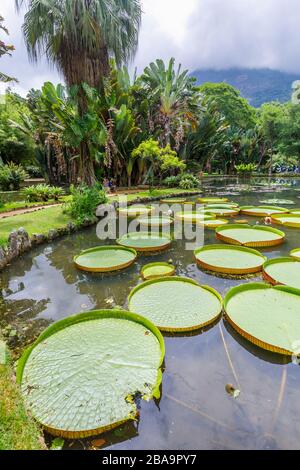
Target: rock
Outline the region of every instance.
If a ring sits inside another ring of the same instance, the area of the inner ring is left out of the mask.
[[[9,258],[12,259],[17,257],[21,254],[27,251],[31,248],[31,242],[30,238],[28,234],[25,230],[24,228],[19,228],[21,229],[15,230],[9,235],[8,243],[9,249]]]
[[[31,242],[33,246],[41,245],[47,241],[47,237],[43,234],[33,234],[31,238]]]
[[[59,235],[58,231],[54,229],[50,229],[48,233],[47,239],[50,243],[51,242],[59,237]]]
[[[67,225],[68,232],[71,233],[75,232],[77,228],[75,224],[73,222],[69,222]]]
[[[8,262],[7,253],[5,249],[1,247],[0,248],[0,270],[4,268],[6,266]]]

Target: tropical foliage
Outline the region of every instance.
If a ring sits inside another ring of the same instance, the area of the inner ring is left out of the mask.
[[[5,55],[11,55],[11,54],[15,49],[13,45],[7,44],[4,42],[0,40],[0,58]],[[18,81],[14,78],[9,76],[2,72],[0,72],[0,82],[4,82],[6,83],[14,81]],[[3,32],[7,35],[9,35],[8,29],[4,26],[4,19],[0,14],[0,33]]]

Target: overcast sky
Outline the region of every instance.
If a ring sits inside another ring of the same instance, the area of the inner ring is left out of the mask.
[[[238,66],[254,68],[265,67],[300,73],[300,0],[143,0],[143,20],[139,43],[139,50],[134,62],[139,71],[151,61],[159,57],[167,60],[173,56],[186,67],[192,69],[211,68],[218,69]],[[31,87],[40,87],[47,79],[55,82],[62,81],[57,73],[43,61],[36,65],[29,64],[21,32],[22,17],[16,14],[14,7],[14,0],[0,0],[0,14],[5,17],[6,24],[10,31],[9,41],[15,45],[16,50],[12,58],[7,57],[0,59],[0,70],[17,77],[20,82],[15,89],[23,94]]]

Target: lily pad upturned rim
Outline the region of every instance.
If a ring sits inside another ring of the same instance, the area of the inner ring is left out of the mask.
[[[153,228],[165,227],[169,226],[173,224],[174,220],[172,217],[168,216],[156,216],[150,215],[149,217],[145,216],[141,216],[136,219],[139,224],[144,227],[155,227]],[[150,219],[160,219],[162,223],[155,223]]]
[[[292,287],[279,285],[273,286],[263,282],[258,283],[250,283],[244,284],[234,287],[229,290],[225,296],[224,301],[224,310],[225,318],[229,323],[241,336],[245,338],[252,343],[261,348],[269,351],[283,355],[290,355],[294,353],[286,349],[272,345],[251,335],[251,334],[244,330],[232,320],[228,311],[228,304],[232,297],[233,297],[241,292],[249,290],[256,290],[273,289],[285,292],[294,295],[300,296],[300,290]]]
[[[290,251],[290,256],[294,258],[295,259],[300,260],[300,248],[297,248]],[[295,254],[298,253],[298,256]]]
[[[156,245],[143,247],[137,246],[129,246],[134,249],[138,252],[157,252],[162,251],[171,246],[172,240],[171,236],[167,235],[168,234],[163,234],[147,232],[128,232],[128,233],[124,235],[120,238],[116,240],[117,244],[121,246],[130,247],[124,243],[125,240],[130,238],[130,235],[139,235],[142,237],[141,238],[146,235],[147,235],[147,237],[151,236],[157,239],[158,238],[165,241],[167,243],[163,243],[160,245]]]
[[[289,213],[289,210],[285,208],[274,206],[270,206],[265,205],[261,206],[241,206],[240,209],[240,214],[245,215],[257,217],[266,217],[271,216],[274,214],[285,214]],[[256,211],[256,209],[260,209],[273,210],[275,211],[273,213]]]
[[[223,299],[219,292],[210,286],[206,285],[201,285],[196,281],[190,278],[177,276],[171,277],[164,277],[162,278],[149,280],[137,285],[137,286],[132,289],[128,297],[128,305],[130,310],[130,302],[133,296],[139,291],[146,287],[156,283],[170,282],[185,282],[194,285],[203,289],[211,293],[217,298],[220,303],[220,309],[214,317],[208,321],[202,324],[189,327],[185,328],[178,328],[165,327],[160,325],[156,325],[159,330],[163,332],[170,333],[182,333],[194,331],[204,328],[216,322],[221,315],[223,310]]]
[[[105,273],[117,271],[124,269],[132,265],[136,260],[138,255],[135,249],[118,245],[114,246],[115,245],[109,245],[107,246],[101,246],[82,251],[81,253],[75,256],[73,260],[77,268],[81,270],[86,272]],[[100,251],[126,251],[132,253],[133,257],[130,261],[106,268],[102,267],[94,268],[82,265],[78,262],[79,258],[84,255],[95,252],[99,252]]]
[[[224,216],[233,217],[238,216],[240,212],[240,208],[238,207],[235,208],[231,207],[226,208],[222,207],[218,208],[220,207],[208,208],[204,207],[204,208],[203,212],[206,214],[211,214],[217,216]]]
[[[217,217],[213,214],[206,214],[202,211],[183,211],[179,212],[176,212],[174,215],[175,220],[181,221],[183,222],[190,223],[188,222],[195,224],[201,220],[211,220],[216,218]],[[199,216],[199,219],[196,217]]]
[[[145,205],[141,204],[142,205],[132,205],[125,207],[120,207],[117,209],[119,216],[125,216],[131,218],[133,218],[144,215],[149,215],[154,213],[155,212],[155,208],[153,206],[149,205]],[[136,212],[132,211],[132,209],[136,209]]]
[[[225,203],[229,201],[229,199],[228,198],[214,197],[201,197],[197,199],[199,202],[204,204],[215,203]]]
[[[215,229],[221,226],[227,225],[229,222],[230,221],[222,218],[218,218],[214,219],[214,218],[212,219],[208,219],[201,221],[197,221],[197,225],[198,225],[205,228],[214,230]]]
[[[187,202],[187,200],[186,198],[182,198],[178,197],[180,198],[169,198],[161,199],[160,202],[162,204],[183,204]]]
[[[271,216],[272,220],[273,224],[274,223],[288,227],[295,228],[300,228],[300,214],[298,215],[294,213],[288,213],[284,214],[275,214]],[[291,220],[285,221],[279,220],[283,217],[289,217],[287,218]],[[293,220],[298,220],[298,222],[293,222]]]
[[[276,258],[268,260],[264,263],[263,268],[263,278],[268,282],[274,286],[279,285],[286,285],[272,277],[267,271],[268,267],[277,264],[281,264],[281,263],[285,264],[290,263],[299,263],[300,265],[300,259],[296,259],[296,257],[279,257],[281,258]]]
[[[263,266],[267,259],[267,257],[262,254],[258,251],[254,249],[242,246],[234,245],[226,245],[221,244],[217,245],[207,245],[203,247],[199,248],[194,251],[194,255],[197,263],[200,267],[211,271],[220,273],[238,275],[256,273],[261,271]],[[197,258],[197,254],[198,254],[204,251],[208,251],[211,250],[229,250],[239,251],[245,253],[249,253],[261,257],[261,263],[255,267],[251,268],[229,268],[211,265],[202,261]]]
[[[16,375],[17,384],[21,385],[26,364],[31,354],[35,347],[58,332],[76,324],[84,322],[108,318],[123,319],[137,323],[147,328],[157,339],[159,343],[161,352],[160,361],[157,370],[157,379],[152,389],[151,397],[160,398],[160,388],[162,380],[162,372],[161,367],[163,363],[165,355],[165,345],[163,336],[157,327],[148,319],[137,314],[123,310],[113,309],[95,310],[70,316],[54,323],[44,330],[32,345],[26,349],[17,364]],[[73,439],[89,437],[108,431],[117,427],[129,420],[129,419],[104,427],[77,432],[58,430],[42,425],[49,433],[55,436],[63,437]]]
[[[279,245],[283,243],[285,239],[285,233],[279,230],[272,227],[259,225],[255,225],[253,226],[245,224],[232,224],[230,225],[226,225],[219,227],[215,229],[217,239],[225,242],[230,244],[243,246],[250,247],[266,247],[275,246]],[[279,238],[274,240],[246,242],[246,243],[239,242],[238,240],[231,237],[228,237],[221,232],[231,229],[240,229],[244,230],[247,229],[262,230],[267,232],[271,232],[279,235]]]
[[[239,208],[239,204],[231,202],[227,202],[229,203],[221,203],[205,204],[204,206],[204,210],[213,209],[223,208],[226,209],[234,209]]]
[[[154,263],[150,263],[142,267],[141,274],[142,279],[146,281],[148,280],[152,280],[164,277],[170,277],[174,275],[176,271],[176,267],[171,264],[166,262],[158,262]],[[164,267],[169,268],[167,274],[158,275],[146,276],[145,275],[145,271],[152,268],[153,267]]]

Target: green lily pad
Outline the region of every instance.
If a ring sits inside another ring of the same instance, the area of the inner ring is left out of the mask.
[[[264,264],[263,269],[264,278],[269,282],[273,284],[278,284],[287,285],[295,288],[300,289],[300,259],[299,261],[294,258],[286,258],[281,258],[273,259],[268,261]]]
[[[226,313],[226,317],[230,324],[244,337],[258,346],[273,352],[290,355],[294,354],[295,346],[299,344],[300,332],[300,290],[285,286],[277,286],[273,287],[263,283],[250,283],[230,289],[225,298],[224,305]]]
[[[274,222],[287,227],[298,228],[300,228],[300,214],[290,213],[291,214],[277,215],[279,214],[273,215],[272,216],[273,223]]]
[[[213,219],[201,221],[197,222],[197,223],[205,228],[212,229],[225,225],[229,223],[229,221],[225,219],[220,219]]]
[[[185,198],[169,198],[165,199],[161,199],[160,202],[162,204],[183,204],[187,201],[186,200]]]
[[[293,205],[296,203],[291,200],[285,199],[266,199],[268,200],[259,201],[263,204],[273,204],[278,205],[276,204],[283,205]]]
[[[261,271],[263,264],[268,259],[256,250],[239,246],[217,245],[208,245],[198,249],[194,253],[198,265],[202,268],[217,272],[229,274],[237,274],[235,275],[253,273]]]
[[[137,217],[151,214],[154,212],[154,208],[152,206],[138,205],[135,205],[124,208],[119,208],[118,211],[119,215],[128,217],[133,218]]]
[[[196,282],[188,278],[174,277],[168,277],[145,282],[133,289],[129,296],[128,302],[130,311],[137,312],[144,315],[152,321],[160,330],[168,332],[186,332],[195,330],[210,324],[217,320],[222,310],[222,300],[219,294],[212,288],[205,286],[201,286]]]
[[[231,203],[230,202],[226,203],[222,203],[224,204],[219,203],[211,204],[206,204],[204,208],[205,210],[210,209],[221,208],[225,209],[229,209],[233,208],[234,209],[239,207],[239,205],[235,203]]]
[[[172,225],[173,221],[174,220],[170,217],[166,216],[152,216],[148,217],[141,217],[137,219],[137,220],[142,227],[152,228],[165,227]]]
[[[188,223],[193,223],[200,222],[206,220],[210,220],[215,218],[215,215],[211,214],[205,214],[204,212],[190,211],[185,211],[181,212],[175,213],[175,219]]]
[[[299,215],[300,217],[300,209],[292,209],[294,210],[290,210],[291,215],[292,214]]]
[[[286,209],[281,207],[269,206],[241,206],[240,209],[241,214],[250,216],[263,217],[271,216],[274,214],[288,213],[289,211]]]
[[[149,320],[122,310],[107,310],[90,312],[67,318],[50,326],[24,354],[18,364],[17,377],[26,405],[38,422],[54,435],[69,438],[76,438],[92,436],[113,428],[124,422],[135,418],[137,411],[133,398],[138,392],[146,399],[159,396],[159,389],[162,377],[160,368],[164,357],[164,344],[162,336],[157,329]]]
[[[260,247],[275,246],[280,244],[284,242],[285,237],[285,233],[279,230],[275,229],[271,227],[261,226],[258,225],[254,226],[238,224],[228,225],[216,229],[216,234],[217,238],[227,243],[246,246],[253,247]]]
[[[137,257],[137,253],[134,249],[117,246],[102,246],[83,251],[82,253],[74,258],[75,265],[81,270],[89,272],[110,272],[123,269],[133,264]]]
[[[199,202],[205,204],[223,203],[224,203],[228,202],[228,198],[214,197],[203,197],[198,199]]]
[[[126,234],[116,241],[119,245],[129,247],[142,252],[142,251],[147,252],[164,250],[170,246],[172,241],[170,236],[163,234],[154,233],[146,232],[131,232]]]
[[[157,262],[159,263],[152,263],[145,265],[142,269],[141,274],[143,279],[145,280],[149,280],[163,277],[172,276],[175,274],[175,268],[172,264],[161,262]]]
[[[292,257],[300,260],[300,248],[296,248],[298,249],[291,250],[290,254]]]
[[[206,214],[212,214],[216,216],[227,216],[229,217],[238,215],[240,211],[239,208],[235,208],[229,207],[225,208],[221,207],[208,208],[206,206],[203,212]]]

